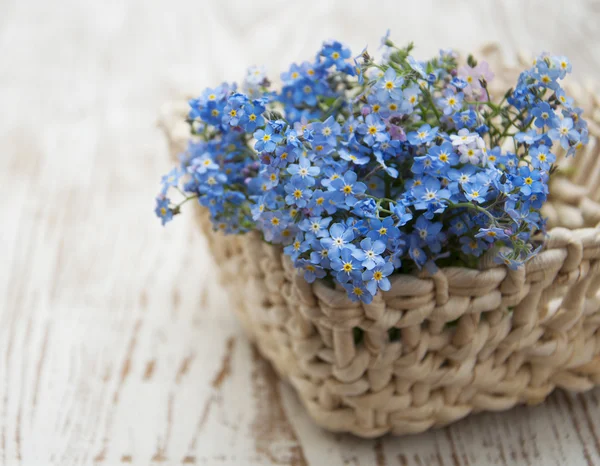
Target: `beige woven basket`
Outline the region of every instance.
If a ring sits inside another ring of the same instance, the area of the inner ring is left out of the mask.
[[[581,105],[590,124],[590,145],[575,159],[578,166],[568,167],[572,159],[560,161],[566,175],[551,184],[551,199],[544,212],[551,228],[542,252],[521,270],[512,271],[483,260],[479,270],[451,267],[442,269],[433,276],[394,276],[389,292],[379,292],[371,304],[352,303],[343,289],[334,290],[319,282],[307,284],[280,250],[263,242],[258,233],[227,237],[213,232],[206,212],[198,208],[198,222],[219,265],[221,281],[230,293],[231,303],[250,338],[286,381],[291,383],[316,423],[329,430],[350,432],[363,437],[420,432],[459,420],[472,412],[505,410],[519,403],[541,403],[556,387],[576,391],[585,391],[600,383],[600,188],[599,140],[600,99],[587,88],[566,83],[567,89]],[[180,114],[186,107],[172,106],[163,119],[173,154],[180,152],[189,134]],[[498,47],[488,46],[482,52],[498,72],[495,85],[506,88],[516,81],[518,71],[500,63]],[[364,330],[362,341],[355,345],[354,328]],[[387,331],[398,328],[400,338],[391,342]]]

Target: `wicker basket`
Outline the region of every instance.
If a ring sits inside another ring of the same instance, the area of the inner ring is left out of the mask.
[[[472,412],[505,410],[519,403],[540,403],[557,387],[575,391],[585,391],[600,383],[600,203],[600,165],[597,141],[600,136],[600,99],[582,87],[567,83],[568,90],[583,107],[590,124],[591,141],[585,153],[577,155],[577,167],[564,171],[571,176],[556,179],[551,186],[551,198],[544,212],[551,228],[542,252],[520,270],[512,271],[483,260],[479,270],[451,267],[442,269],[433,276],[394,276],[390,292],[379,292],[371,304],[351,303],[343,289],[332,289],[319,282],[307,284],[279,248],[265,244],[257,233],[227,237],[213,232],[207,214],[198,208],[198,221],[219,264],[221,280],[230,293],[232,305],[250,338],[283,378],[292,384],[315,422],[328,430],[351,432],[362,437],[415,433],[454,422]],[[179,152],[188,134],[177,108],[171,107],[163,119],[173,154]],[[483,51],[498,73],[495,85],[508,87],[516,81],[517,71],[498,62],[498,48],[489,45]],[[363,329],[363,339],[355,343],[355,328]],[[390,339],[389,329],[398,329],[399,338]],[[573,160],[561,160],[562,168]]]

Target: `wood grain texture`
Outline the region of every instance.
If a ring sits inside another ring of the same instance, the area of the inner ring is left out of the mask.
[[[222,464],[335,465],[600,465],[600,390],[579,396],[557,392],[542,406],[517,408],[506,413],[474,415],[448,428],[416,436],[369,441],[326,433],[314,427],[288,387],[279,383],[270,367],[255,354],[228,308],[227,296],[217,285],[205,242],[187,215],[163,230],[151,215],[159,176],[169,168],[166,144],[155,124],[160,105],[183,92],[198,92],[205,86],[241,76],[247,66],[260,62],[277,72],[289,63],[311,57],[323,38],[339,37],[358,51],[367,43],[376,48],[381,34],[390,26],[398,42],[415,39],[421,57],[444,45],[467,51],[489,41],[500,41],[510,57],[520,48],[569,54],[578,75],[600,76],[600,4],[595,1],[421,1],[408,6],[393,2],[318,1],[304,2],[265,1],[241,2],[75,1],[48,2],[0,0],[0,214],[0,463],[8,465]]]

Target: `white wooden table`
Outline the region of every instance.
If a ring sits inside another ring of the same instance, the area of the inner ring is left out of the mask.
[[[501,41],[509,56],[521,47],[534,51],[547,50],[571,56],[577,76],[600,74],[600,6],[594,1],[480,1],[420,1],[409,4],[338,1],[293,2],[91,1],[64,0],[59,2],[0,0],[0,445],[0,460],[7,465],[161,464],[394,465],[473,465],[478,464],[600,465],[600,390],[576,396],[558,392],[543,406],[473,416],[451,427],[417,436],[369,441],[328,434],[314,427],[288,387],[283,386],[247,342],[227,305],[227,298],[215,283],[214,265],[207,255],[206,243],[185,215],[163,230],[153,216],[153,199],[160,177],[169,167],[166,144],[155,124],[160,104],[182,92],[197,92],[224,79],[239,79],[247,65],[265,63],[276,73],[291,61],[311,57],[322,39],[337,37],[358,51],[367,43],[376,48],[380,37],[390,26],[398,43],[414,39],[423,58],[441,46],[469,50],[489,41]]]

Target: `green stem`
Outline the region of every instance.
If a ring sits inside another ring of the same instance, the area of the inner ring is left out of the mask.
[[[493,224],[496,224],[496,218],[489,212],[486,209],[475,204],[469,203],[468,202],[454,203],[447,199],[440,199],[448,203],[448,207],[451,209],[456,208],[465,208],[477,211],[486,215],[491,220]]]

